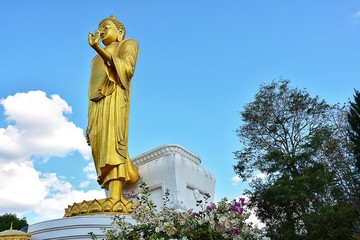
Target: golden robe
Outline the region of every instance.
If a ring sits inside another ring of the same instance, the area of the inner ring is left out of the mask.
[[[137,168],[131,163],[128,152],[128,127],[130,104],[131,82],[139,52],[139,47],[137,42],[133,39],[126,39],[120,42],[115,42],[107,46],[105,49],[111,56],[115,66],[108,66],[99,55],[96,55],[93,60],[88,92],[89,97],[88,116],[88,125],[86,133],[88,142],[91,146],[93,158],[98,178],[97,180],[102,188],[108,189],[109,181],[117,179],[117,180],[135,182],[138,178]]]

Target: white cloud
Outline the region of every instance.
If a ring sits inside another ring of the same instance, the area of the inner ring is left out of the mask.
[[[84,188],[89,186],[90,182],[91,181],[82,181],[79,185],[80,188]]]
[[[87,166],[83,168],[83,171],[87,174],[87,178],[90,180],[97,180],[97,176],[95,168],[94,162],[89,162]]]
[[[7,163],[0,162],[0,213],[11,212],[19,212],[26,211],[34,207],[38,204],[45,198],[47,194],[47,190],[45,185],[41,180],[40,175],[42,175],[33,168],[32,162],[28,161],[15,161]]]
[[[86,192],[81,190],[72,190],[70,191],[59,192],[50,198],[45,199],[39,203],[35,210],[37,214],[36,221],[42,221],[50,219],[54,219],[63,217],[65,212],[64,209],[70,205],[76,202],[81,202],[85,200],[101,199],[105,198],[105,192],[102,190],[91,190]]]
[[[89,164],[85,167],[83,169],[84,172],[95,172],[95,167],[94,162],[89,162],[91,163],[87,163]]]
[[[84,200],[100,199],[105,198],[105,192],[101,190],[80,191],[73,189],[72,185],[61,177],[59,177],[54,173],[41,173],[36,171],[32,166],[32,162],[28,161],[18,162],[14,161],[9,163],[0,163],[0,214],[12,212],[21,215],[34,210],[38,216],[36,220],[45,220],[63,217],[65,208],[74,202],[80,202]]]
[[[72,187],[70,183],[65,181],[63,178],[59,177],[58,177],[56,173],[45,173],[41,175],[43,176],[42,180],[44,184],[48,190],[48,195],[52,196],[51,195],[52,193],[63,192],[70,192]]]
[[[354,21],[355,24],[360,24],[360,9],[359,11],[352,15],[352,17]]]
[[[233,176],[231,180],[233,184],[233,185],[237,185],[238,183],[242,181],[240,177],[236,175],[237,176]]]
[[[62,99],[57,95],[52,95],[49,99],[43,91],[31,91],[27,93],[19,93],[0,100],[0,104],[4,106],[6,119],[12,124],[5,128],[0,128],[0,157],[13,158],[18,158],[27,157],[33,155],[45,157],[52,156],[63,156],[73,151],[79,151],[85,159],[90,159],[90,149],[86,142],[82,129],[76,126],[73,122],[69,122],[63,113],[71,113],[71,107]]]
[[[51,95],[49,99],[43,91],[31,91],[27,93],[19,93],[0,100],[0,104],[4,106],[4,114],[9,124],[6,128],[0,128],[0,214],[7,213],[14,213],[23,216],[34,211],[40,220],[44,220],[63,217],[65,207],[71,203],[98,198],[105,198],[104,190],[81,191],[74,189],[71,183],[67,181],[65,177],[59,176],[55,173],[42,173],[36,170],[31,159],[34,157],[42,159],[47,159],[54,156],[64,156],[78,150],[84,158],[89,159],[91,154],[90,149],[87,145],[82,129],[78,127],[67,119],[64,114],[71,113],[72,109],[59,95]],[[86,185],[85,181],[82,186]]]

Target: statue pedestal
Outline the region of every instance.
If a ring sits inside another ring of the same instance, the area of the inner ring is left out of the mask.
[[[139,173],[149,188],[151,194],[150,199],[159,207],[161,207],[163,202],[162,199],[167,188],[170,192],[170,207],[186,210],[191,208],[197,211],[202,209],[196,206],[196,201],[205,199],[203,197],[205,193],[209,193],[211,198],[207,201],[213,201],[215,188],[215,176],[200,166],[201,160],[199,157],[189,151],[178,145],[164,145],[143,154],[132,159],[133,163],[139,167]],[[125,186],[125,192],[128,192],[132,190],[138,191],[138,182],[136,184]]]
[[[213,201],[215,186],[215,176],[200,166],[201,161],[199,157],[178,145],[164,145],[152,150],[132,159],[133,163],[138,166],[140,175],[148,186],[151,194],[150,198],[158,207],[162,207],[162,198],[167,188],[170,192],[169,207],[185,210],[189,209],[200,210],[196,205],[196,200],[203,200],[204,193],[209,193],[211,197],[208,201]],[[65,240],[70,239],[75,240],[86,239],[91,240],[89,232],[95,233],[100,239],[104,237],[101,229],[106,228],[111,228],[111,215],[100,214],[91,215],[68,217],[37,223],[29,226],[28,232],[32,235],[31,240]],[[138,183],[132,185],[126,186],[125,192],[138,191]],[[135,223],[133,219],[129,215],[125,215],[127,220]]]

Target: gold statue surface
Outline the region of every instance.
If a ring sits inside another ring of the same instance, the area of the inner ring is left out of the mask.
[[[128,38],[124,39],[126,31],[124,25],[114,17],[112,16],[101,21],[96,32],[88,34],[88,44],[96,51],[97,55],[93,58],[91,66],[92,69],[90,77],[88,92],[89,99],[88,112],[88,126],[86,131],[86,135],[88,143],[91,147],[98,179],[97,180],[101,187],[109,191],[108,202],[121,202],[124,214],[130,211],[132,203],[123,196],[123,188],[126,183],[134,183],[139,179],[138,168],[130,161],[128,150],[128,138],[131,84],[139,51],[139,46],[136,40]],[[99,43],[100,39],[104,46],[103,48]]]

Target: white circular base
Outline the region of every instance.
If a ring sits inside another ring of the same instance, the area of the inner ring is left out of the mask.
[[[34,224],[29,226],[28,233],[32,234],[31,240],[65,240],[69,239],[76,240],[91,239],[89,232],[92,232],[101,239],[104,235],[103,230],[104,228],[108,229],[112,228],[111,224],[112,222],[111,215],[101,214],[96,215],[80,216],[70,217],[46,221]],[[124,215],[127,221],[134,223],[135,221],[128,215]]]

